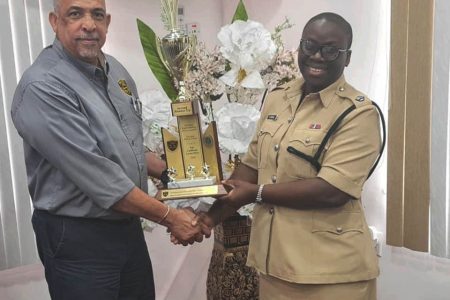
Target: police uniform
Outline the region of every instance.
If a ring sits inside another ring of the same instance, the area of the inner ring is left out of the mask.
[[[265,203],[255,206],[247,264],[257,269],[261,275],[261,299],[269,299],[270,288],[276,288],[276,299],[301,299],[302,295],[311,299],[335,299],[338,288],[345,294],[355,288],[351,283],[364,282],[369,283],[361,289],[372,289],[375,298],[375,279],[379,273],[377,257],[373,247],[360,199],[363,184],[380,150],[381,144],[378,113],[367,97],[348,84],[342,75],[336,82],[318,93],[310,93],[300,103],[303,78],[293,81],[270,93],[265,102],[256,133],[242,162],[248,166],[258,171],[258,184],[275,184],[319,177],[353,197],[344,205],[338,208],[298,210]],[[325,146],[319,160],[321,167],[319,171],[307,161],[286,150],[290,147],[307,155],[314,155],[327,132],[339,115],[353,105],[357,107],[346,116]],[[367,291],[360,297],[356,294],[348,294],[347,299],[367,299]],[[319,287],[313,294],[309,294],[311,288]],[[297,290],[299,294],[294,298],[292,290]],[[283,298],[283,291],[290,294]],[[327,293],[334,293],[334,296],[327,297]]]

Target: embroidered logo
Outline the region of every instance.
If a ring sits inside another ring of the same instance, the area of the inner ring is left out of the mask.
[[[321,124],[315,123],[313,123],[309,125],[309,129],[321,129]]]
[[[167,144],[168,149],[172,151],[175,151],[177,149],[178,145],[178,141],[177,141],[171,140],[173,141],[168,141]]]
[[[213,144],[213,139],[211,135],[207,135],[209,136],[205,136],[203,139],[204,145],[207,146],[212,146]]]
[[[125,80],[124,79],[120,79],[118,82],[118,84],[124,93],[130,96],[132,96],[132,94]]]

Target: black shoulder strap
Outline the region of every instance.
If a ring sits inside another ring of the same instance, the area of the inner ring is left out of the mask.
[[[354,104],[351,106],[342,113],[336,120],[330,128],[322,141],[315,155],[314,156],[314,161],[318,161],[327,143],[330,138],[334,133],[335,132],[342,121],[348,114],[356,108]]]
[[[310,156],[290,146],[287,149],[287,151],[301,158],[306,160],[312,164],[315,168],[318,173],[321,168],[321,164],[319,163],[319,159],[326,145],[330,138],[335,132],[342,121],[348,114],[356,108],[356,106],[352,105],[341,114],[336,120],[330,128],[319,146],[317,151],[314,156]],[[372,103],[378,111],[381,119],[383,135],[381,148],[378,156],[374,164],[370,170],[368,174],[367,178],[369,178],[375,169],[379,162],[384,150],[386,142],[386,126],[384,116],[381,110],[378,105],[374,101]]]
[[[385,147],[386,141],[386,126],[384,116],[381,110],[378,105],[374,102],[371,103],[375,106],[379,113],[381,121],[383,134],[382,143],[379,155],[378,156],[367,177],[368,178],[369,178],[375,169],[379,162],[381,158]]]

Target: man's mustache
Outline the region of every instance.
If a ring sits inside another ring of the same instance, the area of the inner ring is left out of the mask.
[[[77,39],[82,40],[86,40],[84,39],[90,40],[97,39],[97,40],[99,39],[99,35],[94,33],[95,34],[84,34],[77,37]]]

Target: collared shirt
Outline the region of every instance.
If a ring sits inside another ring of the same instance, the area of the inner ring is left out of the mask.
[[[242,163],[258,171],[258,184],[267,184],[291,182],[311,178],[319,177],[353,197],[346,205],[337,208],[323,209],[297,210],[265,203],[255,206],[253,217],[248,263],[261,272],[288,281],[302,283],[337,283],[372,279],[378,275],[377,257],[372,245],[360,198],[363,185],[380,149],[379,117],[375,107],[368,98],[348,84],[343,76],[334,83],[318,93],[308,94],[300,104],[303,79],[293,81],[274,91],[267,97],[256,132]],[[320,158],[321,168],[319,172],[307,161],[287,151],[291,147],[307,155],[314,156],[325,135],[341,113],[354,104],[357,108],[344,118],[337,130],[329,140]]]
[[[52,45],[43,50],[31,67],[25,72],[16,90],[11,110],[13,122],[23,141],[30,194],[35,208],[45,210],[55,214],[70,216],[112,219],[121,219],[128,216],[111,209],[112,205],[122,198],[136,186],[147,192],[147,172],[143,144],[142,125],[138,97],[134,81],[122,65],[111,56],[105,55],[101,68],[75,58],[66,52],[56,38]]]

